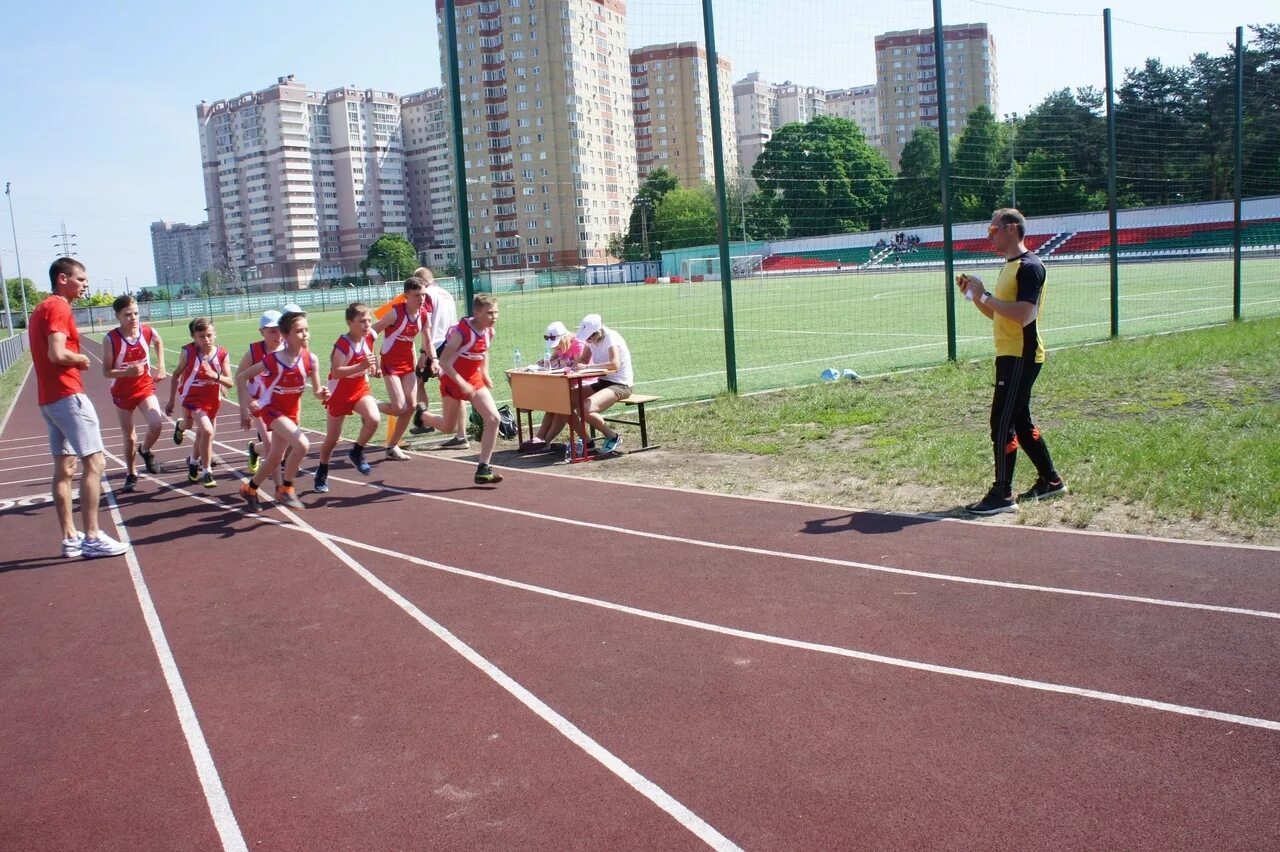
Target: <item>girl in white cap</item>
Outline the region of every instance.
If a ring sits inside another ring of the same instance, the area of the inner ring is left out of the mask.
[[[539,363],[545,370],[556,371],[574,368],[585,349],[585,344],[574,336],[562,322],[556,321],[549,324],[544,333],[544,339],[551,358],[543,358]],[[521,448],[527,452],[536,452],[544,450],[560,433],[569,420],[565,415],[545,413],[537,433]]]

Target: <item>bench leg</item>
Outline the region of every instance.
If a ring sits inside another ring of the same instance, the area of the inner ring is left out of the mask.
[[[647,433],[647,425],[645,411],[645,403],[638,403],[636,407],[638,408],[638,418],[641,435],[642,449],[647,449],[649,445]]]

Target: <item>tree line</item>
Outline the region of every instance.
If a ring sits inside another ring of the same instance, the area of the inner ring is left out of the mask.
[[[729,239],[766,240],[940,224],[941,165],[937,130],[919,126],[902,152],[897,176],[853,121],[821,115],[808,122],[783,125],[767,143],[750,174],[728,185]],[[1094,87],[1053,91],[1028,113],[997,119],[985,105],[971,112],[951,147],[952,216],[958,221],[981,220],[1000,206],[1016,206],[1032,217],[1107,209],[1108,162],[1105,93]],[[1117,192],[1121,208],[1223,200],[1234,195],[1235,55],[1230,46],[1222,55],[1197,54],[1185,65],[1166,65],[1156,58],[1126,71],[1115,100]],[[659,168],[646,177],[635,200],[626,231],[611,238],[610,253],[627,260],[657,259],[663,251],[717,242],[717,203],[711,185],[683,189],[671,171]],[[1280,24],[1254,26],[1244,52],[1243,194],[1248,197],[1280,194]]]

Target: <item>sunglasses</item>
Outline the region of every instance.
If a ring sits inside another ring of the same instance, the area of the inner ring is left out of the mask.
[[[552,334],[544,335],[544,340],[549,341],[557,341],[561,335]]]

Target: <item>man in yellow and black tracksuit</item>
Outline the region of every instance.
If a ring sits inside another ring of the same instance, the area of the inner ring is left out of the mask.
[[[995,463],[995,481],[984,499],[965,507],[974,514],[989,515],[1016,510],[1012,482],[1019,445],[1037,468],[1038,478],[1031,488],[1017,497],[1021,500],[1036,500],[1066,493],[1067,486],[1055,469],[1046,442],[1030,416],[1031,391],[1046,357],[1037,322],[1043,304],[1046,272],[1039,258],[1024,245],[1026,221],[1017,209],[1006,208],[994,212],[988,231],[997,251],[1007,259],[993,292],[987,292],[978,276],[959,275],[957,285],[978,310],[992,320],[996,353],[995,382],[990,421]]]

